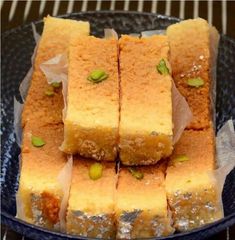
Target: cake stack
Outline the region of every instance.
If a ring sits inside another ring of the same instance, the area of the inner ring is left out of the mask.
[[[177,231],[186,231],[216,220],[223,216],[216,180],[213,175],[215,164],[214,150],[215,146],[211,112],[210,96],[212,81],[210,73],[212,61],[214,57],[210,48],[212,36],[217,36],[216,30],[210,27],[207,22],[201,19],[183,21],[168,27],[166,36],[156,35],[146,38],[123,35],[119,40],[114,38],[102,39],[89,35],[89,22],[84,22],[46,17],[43,32],[37,51],[32,81],[25,104],[22,119],[23,132],[21,177],[17,197],[17,214],[22,220],[51,229],[81,236],[109,239],[126,239],[167,236]],[[177,143],[173,144],[173,133],[172,86],[173,80],[180,92],[186,99],[193,113],[193,120],[187,127]],[[68,79],[66,91],[66,106],[62,120],[62,111],[64,107],[61,82],[49,84],[39,65],[58,54],[66,54],[68,62]]]

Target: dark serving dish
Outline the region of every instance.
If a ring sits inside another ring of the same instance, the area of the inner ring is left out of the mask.
[[[1,104],[1,137],[2,141],[1,162],[1,209],[2,223],[6,225],[10,228],[30,238],[43,240],[47,239],[89,239],[84,237],[77,237],[47,230],[25,222],[15,218],[16,210],[15,195],[18,188],[19,170],[19,162],[18,157],[20,150],[16,143],[13,128],[13,102],[14,96],[20,101],[19,85],[29,69],[31,65],[31,58],[35,45],[31,25],[29,24],[8,31],[2,34],[2,50],[1,57],[2,61],[1,82],[2,99]],[[154,14],[133,12],[119,12],[103,11],[101,12],[87,12],[70,14],[61,17],[67,18],[84,20],[88,20],[91,25],[91,34],[98,36],[103,36],[103,28],[112,27],[119,33],[137,33],[145,30],[160,29],[164,29],[169,25],[181,20],[177,18]],[[229,119],[235,119],[235,41],[226,36],[222,35],[220,40],[217,66],[217,85],[216,108],[216,131]],[[185,233],[180,233],[167,237],[157,239],[202,239],[210,236],[222,230],[231,225],[235,224],[235,168],[227,177],[223,192],[223,201],[225,216],[223,219],[195,230]],[[43,26],[42,21],[35,22],[37,31],[41,34]]]

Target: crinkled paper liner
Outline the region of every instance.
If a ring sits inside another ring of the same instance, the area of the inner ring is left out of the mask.
[[[220,200],[222,197],[222,192],[226,177],[235,165],[235,135],[232,120],[228,120],[217,134],[216,143],[217,154],[216,159],[219,167],[213,173],[213,177],[216,179],[219,189]],[[63,86],[62,94],[63,92],[64,102],[63,117],[65,117],[67,102],[66,104],[67,92],[67,67],[68,67],[66,55],[60,54],[40,65],[41,69],[44,73],[47,79],[49,84],[56,82],[62,82]],[[184,97],[179,93],[173,81],[172,87],[172,91],[174,134],[173,142],[176,143],[187,125],[192,120],[192,113]],[[72,169],[73,161],[72,156],[69,156],[66,164],[58,176],[58,180],[63,188],[64,196],[61,203],[59,215],[60,220],[61,230],[64,231],[65,227],[65,214],[68,201],[70,185],[72,174]],[[21,104],[14,99],[14,125],[17,143],[20,147],[21,141],[21,133],[22,131],[20,123],[20,119],[23,107],[23,104]],[[31,68],[22,82],[20,86],[20,92],[23,99],[26,97],[33,71]],[[154,30],[150,31],[145,31],[141,33],[141,37],[147,37],[156,34],[165,34],[165,30]],[[105,38],[109,38],[113,37],[117,39],[117,33],[112,29],[105,29]],[[22,205],[17,194],[17,216],[24,216]],[[212,99],[213,99],[212,103],[214,108],[215,101],[214,101],[216,93],[214,84],[212,88],[213,90]],[[38,42],[39,38],[33,25],[33,32],[35,37],[35,41]],[[215,59],[217,55],[217,46],[213,48],[214,56],[213,63],[215,63]],[[214,66],[211,73],[215,81],[215,68]],[[32,58],[32,63],[35,56],[36,49]],[[132,35],[139,36],[140,34],[133,33]]]
[[[66,218],[66,214],[69,196],[70,189],[72,177],[73,158],[73,156],[71,155],[69,155],[67,156],[68,160],[64,167],[61,171],[58,176],[58,180],[62,188],[64,194],[61,202],[59,214],[60,223],[60,227],[61,231],[65,232],[66,230],[66,224],[65,220]]]
[[[58,181],[62,189],[63,193],[62,201],[61,201],[59,214],[60,230],[65,232],[65,218],[68,201],[72,174],[73,159],[72,156],[68,155],[68,160],[58,175]],[[19,89],[21,97],[24,103],[26,98],[32,77],[33,71],[33,66],[35,57],[40,39],[40,35],[36,31],[35,25],[32,23],[32,28],[34,39],[36,43],[36,48],[35,46],[34,52],[31,59],[32,66],[21,83]],[[22,104],[14,98],[14,130],[16,138],[16,141],[19,147],[21,147],[22,140],[22,136],[21,117],[24,104]],[[16,196],[16,200],[17,212],[16,217],[22,219],[26,219],[24,208],[24,204],[21,199],[19,192],[17,192]],[[61,79],[57,82],[63,81],[63,92],[64,99],[66,102],[66,95],[64,91],[66,88],[67,80],[67,73],[65,73]],[[67,62],[62,53],[59,57],[59,62]],[[21,167],[21,157],[19,154],[19,162]],[[55,81],[52,81],[48,81],[49,84]],[[56,66],[56,64],[52,64],[52,66]],[[54,67],[53,70],[57,70]],[[66,77],[65,81],[63,77]],[[54,74],[52,78],[54,79]],[[65,69],[67,70],[67,66]]]
[[[64,107],[62,111],[63,120],[65,117],[67,106],[67,84],[68,66],[67,55],[63,53],[64,54],[59,54],[52,58],[47,61],[40,64],[40,68],[46,77],[48,82],[48,84],[57,83],[63,82],[62,83],[62,91],[64,102]]]

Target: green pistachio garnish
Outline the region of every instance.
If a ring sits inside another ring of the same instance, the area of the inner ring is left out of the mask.
[[[191,180],[187,180],[187,183],[191,183]]]
[[[200,87],[204,85],[204,80],[202,78],[198,77],[196,78],[191,78],[187,80],[187,84],[192,87],[196,87],[196,88]]]
[[[108,75],[105,71],[101,70],[95,70],[91,72],[87,79],[90,81],[92,81],[94,83],[98,83],[106,79],[107,77],[108,79]]]
[[[186,154],[180,154],[182,155],[178,155],[175,157],[173,159],[174,162],[184,162],[189,160],[188,156],[184,155]]]
[[[132,176],[139,180],[143,179],[144,175],[144,174],[139,171],[136,170],[132,168],[128,168],[129,172],[133,175]]]
[[[31,142],[34,147],[41,147],[45,145],[46,144],[44,140],[41,138],[36,136],[32,136],[31,138]]]
[[[50,89],[47,89],[44,93],[46,94],[44,95],[51,97],[49,96],[54,96],[54,91]]]
[[[54,82],[50,85],[53,86],[55,88],[59,88],[61,86],[61,82]]]
[[[102,164],[98,163],[95,163],[91,165],[89,171],[89,175],[90,179],[95,180],[96,180],[102,177],[102,172],[103,168]]]
[[[158,72],[163,75],[165,75],[169,74],[169,70],[164,59],[161,59],[159,63],[156,67]]]

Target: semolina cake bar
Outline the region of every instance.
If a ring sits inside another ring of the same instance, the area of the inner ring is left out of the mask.
[[[210,70],[214,67],[216,55],[214,51],[211,51],[211,44],[216,49],[218,45],[219,35],[215,28],[210,27],[206,20],[198,18],[191,20],[186,20],[172,25],[167,28],[167,34],[170,46],[170,60],[172,68],[172,73],[176,86],[184,97],[185,97],[193,113],[193,119],[187,128],[199,130],[207,128],[210,126],[211,118],[210,91],[212,83],[212,76]],[[211,35],[215,36],[211,40]]]
[[[61,220],[59,215],[62,214],[61,204],[64,196],[64,191],[63,186],[69,178],[64,180],[63,184],[59,181],[59,177],[67,163],[67,157],[58,149],[63,139],[63,124],[53,125],[42,125],[34,122],[32,127],[31,123],[27,123],[24,129],[23,141],[21,155],[22,160],[21,164],[21,172],[17,197],[17,216],[23,220],[44,227],[57,230],[60,229]],[[71,170],[68,169],[67,175],[71,175]]]
[[[120,76],[121,80],[120,85],[121,100],[120,113],[120,127],[119,131],[120,139],[119,143],[120,151],[120,156],[121,162],[125,165],[145,165],[154,164],[162,158],[167,157],[171,154],[173,148],[172,137],[172,130],[173,126],[172,121],[172,96],[171,92],[172,84],[172,80],[168,61],[169,49],[167,38],[166,36],[154,36],[146,38],[140,38],[123,35],[119,41],[120,55],[119,59],[120,63]]]
[[[68,46],[69,39],[73,35],[89,35],[89,23],[87,22],[78,21],[65,19],[61,19],[48,16],[49,17],[44,18],[44,27],[43,31],[42,36],[39,42],[34,63],[34,69],[31,84],[26,101],[24,106],[24,110],[22,116],[22,125],[24,126],[29,120],[36,121],[39,119],[44,122],[49,123],[61,123],[62,121],[63,97],[61,92],[61,88],[55,88],[49,85],[45,76],[40,69],[40,64],[48,60],[58,54],[66,53]]]
[[[136,238],[141,239],[151,237],[157,237],[171,235],[175,231],[171,226],[171,220],[170,213],[167,206],[167,202],[165,186],[164,166],[154,165],[153,166],[131,167],[133,168],[122,167],[119,174],[116,202],[115,210],[116,214],[117,230],[117,239],[129,239]]]
[[[24,107],[22,116],[23,138],[21,159],[22,161],[21,175],[19,185],[17,211],[17,216],[25,221],[49,228],[58,229],[63,227],[63,217],[62,200],[66,200],[66,190],[63,185],[68,181],[71,165],[67,158],[59,149],[63,139],[63,128],[62,119],[63,99],[61,89],[48,85],[47,81],[40,68],[41,63],[53,57],[57,54],[67,52],[67,44],[72,34],[79,35],[87,35],[89,32],[89,24],[85,22],[81,22],[72,20],[66,20],[49,17],[44,19],[44,30],[38,47],[34,65],[34,70],[28,95]],[[63,172],[68,175],[63,183],[59,182],[59,177]]]
[[[98,238],[111,239],[115,238],[114,207],[114,201],[116,189],[117,176],[115,172],[115,164],[106,162],[98,163],[91,160],[86,160],[79,158],[74,159],[73,173],[67,212],[67,233],[83,236]]]
[[[170,159],[166,176],[166,187],[168,202],[173,214],[174,226],[178,231],[187,231],[217,220],[223,217],[223,212],[222,203],[221,203],[218,189],[218,185],[214,177],[213,172],[215,165],[214,137],[212,128],[202,131],[185,130],[179,141],[175,146],[174,152]]]
[[[67,104],[67,110],[64,121],[64,141],[61,149],[65,152],[73,154],[79,153],[79,155],[97,160],[114,161],[117,153],[118,130],[119,120],[119,92],[118,69],[118,55],[117,40],[113,38],[109,39],[101,39],[92,36],[86,37],[73,38],[70,43],[69,52],[68,81]]]

